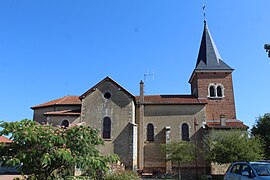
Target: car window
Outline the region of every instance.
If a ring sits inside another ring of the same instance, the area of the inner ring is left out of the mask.
[[[231,173],[237,174],[241,174],[240,169],[241,165],[239,164],[237,164],[233,166],[231,170]]]
[[[270,176],[270,164],[252,164],[253,167],[256,171],[259,176]]]
[[[242,174],[243,176],[243,172],[248,172],[248,175],[251,176],[255,176],[253,171],[250,166],[251,165],[243,164],[242,169]]]

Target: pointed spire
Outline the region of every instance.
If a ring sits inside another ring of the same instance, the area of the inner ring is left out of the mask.
[[[222,61],[222,59],[215,44],[211,35],[208,29],[208,27],[205,19],[204,21],[204,29],[203,33],[197,61],[196,65],[195,70],[233,70],[232,68]]]

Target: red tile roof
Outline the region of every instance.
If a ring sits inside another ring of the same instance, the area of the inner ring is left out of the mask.
[[[12,143],[12,140],[9,139],[3,136],[0,136],[0,143]]]
[[[146,95],[148,96],[144,96],[144,103],[147,104],[207,104],[207,101],[204,99],[199,99],[194,96],[190,95]],[[139,101],[140,97],[138,96],[136,96],[137,102]]]
[[[61,110],[63,111],[59,111],[47,112],[43,114],[46,115],[59,115],[57,116],[61,115],[59,116],[63,115],[78,116],[80,116],[81,113],[80,110]]]
[[[81,105],[81,99],[80,101],[79,96],[64,96],[64,97],[54,100],[41,104],[31,107],[31,109],[33,109],[43,107],[57,105]]]
[[[237,120],[233,122],[226,122],[226,126],[221,126],[220,122],[207,122],[207,126],[210,128],[219,129],[228,129],[235,128],[244,129],[248,129],[248,126],[246,125],[242,122],[238,120]]]

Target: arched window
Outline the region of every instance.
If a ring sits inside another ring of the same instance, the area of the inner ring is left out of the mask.
[[[62,121],[60,126],[65,128],[69,127],[69,121],[68,120],[64,120]]]
[[[222,91],[222,87],[220,86],[218,86],[217,89],[217,97],[222,97],[223,95]]]
[[[211,97],[215,97],[216,96],[215,93],[215,87],[214,86],[210,86],[209,90],[210,96]]]
[[[189,127],[187,123],[183,123],[181,128],[182,134],[182,140],[184,141],[188,141],[189,139]]]
[[[108,117],[104,117],[103,122],[103,136],[102,134],[103,139],[110,139],[111,137],[111,119]]]
[[[215,84],[211,83],[208,87],[208,97],[211,98],[216,98],[220,99],[224,97],[225,97],[224,94],[224,88],[222,84]]]
[[[154,125],[150,123],[147,125],[147,141],[154,141]]]

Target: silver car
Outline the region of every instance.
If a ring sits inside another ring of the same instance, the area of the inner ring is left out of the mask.
[[[270,163],[268,162],[235,162],[231,164],[226,173],[224,177],[224,180],[266,180],[266,179],[270,180]]]

